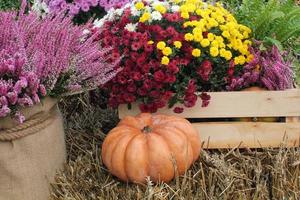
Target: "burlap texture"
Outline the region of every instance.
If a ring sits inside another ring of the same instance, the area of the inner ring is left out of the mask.
[[[66,154],[63,121],[55,100],[48,98],[39,105],[26,109],[22,111],[28,120],[22,125],[16,125],[15,121],[9,118],[1,119],[0,124],[0,200],[46,200],[49,198],[50,190],[50,182],[52,182],[56,172],[64,165]],[[6,137],[6,135],[11,136],[8,134],[13,134],[14,138]]]

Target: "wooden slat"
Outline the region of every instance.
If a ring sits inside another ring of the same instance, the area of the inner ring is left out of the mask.
[[[234,148],[238,146],[241,148],[251,148],[274,147],[279,147],[282,142],[285,147],[290,147],[299,146],[300,136],[300,123],[259,123],[239,122],[234,123],[193,123],[194,127],[198,130],[201,140],[201,142],[204,142],[204,148],[209,149]]]
[[[286,122],[289,123],[300,122],[300,117],[286,117]]]
[[[184,112],[180,114],[176,114],[170,109],[161,109],[158,111],[159,113],[175,115],[185,118],[219,118],[242,117],[264,117],[287,116],[285,117],[294,116],[300,116],[300,89],[290,89],[292,90],[280,91],[260,91],[256,92],[252,91],[248,92],[219,92],[209,93],[211,96],[211,101],[208,107],[204,108],[201,107],[201,100],[198,101],[196,106],[192,108],[185,108]],[[127,115],[135,115],[141,112],[139,110],[137,104],[133,104],[131,111],[127,109],[127,105],[123,105],[119,107],[119,117],[122,118]]]

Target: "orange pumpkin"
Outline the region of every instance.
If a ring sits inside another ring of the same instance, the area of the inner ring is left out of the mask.
[[[199,156],[200,152],[200,141],[198,133],[189,122],[185,119],[174,116],[170,116],[158,114],[154,115],[146,113],[143,113],[135,117],[128,116],[121,120],[117,127],[110,131],[103,144],[102,149],[102,160],[111,173],[124,181],[128,181],[138,183],[145,183],[146,177],[150,177],[152,181],[156,182],[160,181],[167,182],[174,178],[177,171],[179,175],[186,173],[185,172]]]
[[[246,118],[239,118],[238,121],[247,122],[277,122],[279,119],[275,117],[251,117],[253,118],[248,117]],[[266,91],[266,89],[254,86],[252,87],[250,87],[243,90],[244,91]]]

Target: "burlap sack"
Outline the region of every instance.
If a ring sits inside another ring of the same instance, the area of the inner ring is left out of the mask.
[[[65,161],[66,155],[63,121],[55,100],[47,97],[42,103],[31,108],[24,109],[23,112],[27,120],[21,125],[17,125],[15,121],[9,118],[0,119],[0,200],[45,200],[49,199],[50,190],[50,183],[53,179],[58,169],[60,169]]]

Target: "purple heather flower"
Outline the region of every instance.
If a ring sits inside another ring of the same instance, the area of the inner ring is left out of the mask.
[[[1,96],[0,99],[0,103],[2,106],[6,105],[7,106],[8,105],[8,101],[6,97],[5,96]]]
[[[7,93],[7,96],[10,104],[15,105],[17,103],[18,97],[17,93],[14,91],[15,92],[11,92]]]
[[[24,95],[24,97],[23,98],[19,98],[18,100],[18,104],[24,107],[31,106],[35,105],[34,104],[33,101],[28,95]]]
[[[0,12],[0,113],[0,117],[4,117],[11,112],[11,107],[22,106],[31,106],[40,102],[40,98],[47,95],[47,92],[63,88],[64,92],[68,92],[72,86],[77,88],[88,89],[94,88],[104,84],[116,75],[118,71],[115,68],[116,64],[110,64],[106,62],[105,56],[110,50],[100,48],[99,42],[95,39],[96,35],[83,36],[83,31],[88,30],[91,24],[79,26],[74,26],[71,17],[65,17],[64,12],[57,15],[49,15],[41,19],[36,13],[30,12],[28,15],[24,14],[27,1],[23,0],[20,13],[12,11],[8,12]],[[66,5],[63,0],[53,0],[51,5],[60,7]],[[17,117],[20,121],[24,121],[23,117],[20,113]],[[82,3],[84,2],[79,0],[76,4]],[[91,1],[86,1],[87,4]],[[64,80],[62,82],[57,80]]]
[[[131,1],[129,0],[74,0],[71,2],[64,0],[45,0],[42,2],[44,2],[49,6],[50,12],[56,14],[61,12],[62,11],[68,11],[68,13],[72,16],[76,15],[78,14],[80,10],[87,12],[93,7],[100,6],[104,8],[107,11],[112,8],[120,7],[124,5],[129,2]]]
[[[7,105],[5,105],[1,107],[0,110],[0,117],[4,117],[8,115],[11,111],[10,108],[9,109]]]
[[[22,115],[18,110],[15,115],[15,120],[16,118],[17,122],[21,124],[22,123],[26,120],[25,119],[24,115]]]
[[[71,5],[70,8],[70,14],[73,15],[77,15],[79,13],[80,9],[80,8],[76,3],[75,5]]]
[[[291,67],[291,61],[284,61],[283,57],[276,46],[273,46],[272,48],[265,51],[261,51],[257,48],[251,48],[250,51],[254,55],[254,59],[249,63],[245,65],[242,73],[239,77],[235,77],[239,80],[238,81],[232,80],[230,84],[227,88],[229,90],[239,90],[252,85],[257,85],[266,88],[270,90],[283,90],[288,89],[293,87],[293,73]]]
[[[46,96],[47,95],[47,91],[44,85],[42,83],[39,88],[40,91],[42,96]]]

